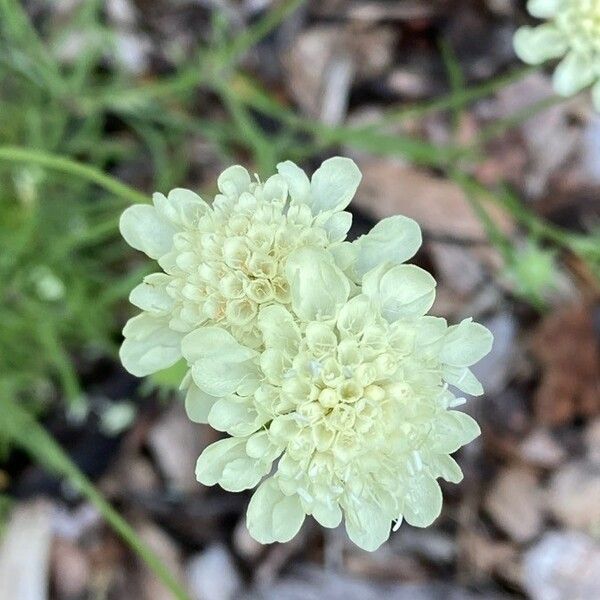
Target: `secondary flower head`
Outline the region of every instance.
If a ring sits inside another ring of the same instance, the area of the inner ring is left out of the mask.
[[[120,229],[126,241],[158,262],[163,271],[148,276],[131,292],[130,301],[144,311],[129,321],[123,331],[125,339],[121,349],[121,361],[131,373],[141,376],[166,368],[181,358],[181,341],[184,335],[203,324],[218,324],[233,334],[237,341],[250,347],[258,347],[261,343],[257,322],[260,307],[274,303],[285,305],[290,303],[289,283],[283,270],[288,254],[300,247],[314,247],[333,251],[342,250],[342,242],[351,224],[351,214],[343,211],[353,197],[361,178],[358,168],[350,159],[337,157],[325,161],[310,180],[300,168],[288,161],[278,165],[278,173],[264,182],[254,181],[242,166],[227,168],[218,178],[219,193],[210,206],[192,191],[176,188],[166,197],[158,192],[153,198],[153,205],[136,205],[127,209],[121,217]]]
[[[570,96],[590,85],[595,84],[592,91],[596,108],[600,111],[600,0],[529,0],[527,7],[530,13],[535,17],[549,21],[536,27],[521,27],[515,35],[514,42],[516,53],[525,62],[531,64],[541,64],[547,60],[563,57],[554,74],[553,84],[557,93],[564,96]]]
[[[290,286],[291,307],[275,304],[259,308],[258,326],[265,344],[258,350],[242,346],[224,328],[200,327],[183,338],[183,352],[191,367],[187,405],[190,416],[232,436],[210,445],[199,458],[196,477],[203,483],[237,491],[254,487],[263,479],[248,506],[247,523],[251,535],[263,543],[291,540],[309,513],[324,527],[336,527],[343,519],[350,538],[363,549],[375,550],[389,537],[392,520],[399,525],[403,518],[415,526],[426,527],[438,516],[443,501],[437,477],[458,483],[463,475],[450,454],[480,434],[477,424],[464,413],[449,409],[461,403],[448,389],[448,384],[473,395],[483,391],[469,368],[491,348],[491,333],[469,319],[452,328],[442,319],[425,315],[434,300],[435,281],[428,273],[414,266],[383,261],[362,275],[362,289],[357,291],[327,251],[306,247],[289,255],[285,269]],[[369,235],[354,253],[355,266],[369,255]],[[411,225],[396,229],[398,237]]]

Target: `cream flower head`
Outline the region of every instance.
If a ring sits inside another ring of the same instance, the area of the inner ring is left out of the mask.
[[[534,28],[526,26],[519,29],[515,34],[514,43],[516,52],[523,61],[530,64],[541,64],[547,60],[564,57],[554,72],[553,84],[556,92],[563,96],[570,96],[593,84],[592,93],[596,109],[600,111],[600,0],[528,0],[527,9],[535,17],[549,21]]]
[[[188,396],[188,412],[196,421],[205,421],[232,436],[208,446],[198,460],[197,478],[206,485],[220,484],[226,490],[239,491],[259,485],[248,506],[247,523],[251,536],[263,543],[289,541],[299,530],[307,513],[325,527],[337,527],[343,518],[350,538],[364,550],[376,550],[389,536],[392,521],[426,527],[441,513],[442,496],[437,477],[458,483],[463,475],[450,454],[479,435],[478,425],[468,415],[451,409],[464,401],[453,396],[447,384],[471,394],[482,394],[482,387],[468,368],[491,349],[490,331],[468,319],[450,328],[443,319],[425,315],[434,301],[435,279],[416,266],[381,261],[362,275],[362,289],[356,289],[326,250],[310,247],[297,250],[288,257],[285,269],[290,286],[291,306],[276,304],[260,307],[257,324],[265,344],[260,350],[242,346],[222,327],[201,327],[185,336],[182,343],[183,354],[191,366],[194,393]],[[354,256],[356,265],[360,254],[364,262],[371,240],[366,235]]]
[[[260,307],[272,304],[290,305],[289,285],[284,269],[287,256],[298,247],[314,247],[340,252],[340,260],[349,261],[352,251],[341,244],[351,224],[351,214],[342,210],[350,203],[361,179],[361,174],[354,162],[346,158],[336,157],[325,161],[310,180],[300,168],[288,161],[278,165],[278,173],[263,182],[253,181],[244,167],[234,166],[224,171],[217,180],[219,192],[211,206],[194,193],[184,189],[175,189],[166,197],[159,193],[153,195],[153,205],[135,205],[125,210],[120,221],[120,231],[128,243],[157,261],[163,271],[148,276],[131,292],[130,301],[144,311],[127,322],[123,332],[125,337],[120,353],[123,366],[134,375],[143,376],[171,366],[181,358],[181,341],[185,334],[204,324],[218,324],[231,333],[237,341],[249,347],[258,347],[262,342],[257,326]]]

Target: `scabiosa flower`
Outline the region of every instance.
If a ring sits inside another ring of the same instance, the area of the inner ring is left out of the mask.
[[[531,64],[540,64],[549,59],[564,57],[555,71],[553,81],[554,87],[557,93],[564,96],[571,96],[586,87],[595,83],[592,92],[596,108],[600,111],[600,0],[528,0],[527,9],[535,17],[549,21],[537,27],[522,27],[515,33],[514,44],[518,56],[525,62]]]
[[[327,251],[308,246],[291,253],[284,268],[290,285],[291,306],[276,304],[260,307],[257,323],[265,344],[256,350],[242,345],[222,327],[201,327],[188,334],[182,341],[183,354],[191,366],[190,376],[203,395],[199,418],[231,436],[207,447],[197,462],[197,478],[206,485],[220,484],[225,490],[238,491],[259,485],[248,506],[247,523],[251,535],[262,543],[290,541],[309,513],[324,527],[337,527],[343,518],[350,538],[363,549],[376,550],[389,536],[392,521],[426,527],[441,513],[442,496],[437,477],[456,483],[462,479],[461,469],[449,455],[480,434],[474,419],[452,408],[462,403],[449,389],[448,384],[470,394],[481,394],[483,390],[469,368],[490,350],[492,338],[488,329],[468,319],[450,328],[443,319],[425,315],[434,301],[435,280],[416,266],[386,262],[384,257],[362,276],[362,288],[356,288]],[[353,254],[355,266],[367,260],[370,244],[363,239]]]
[[[278,165],[278,173],[264,182],[254,181],[242,166],[232,166],[218,177],[219,192],[211,206],[190,190],[175,189],[166,197],[159,193],[153,195],[153,205],[136,205],[127,209],[121,217],[120,230],[127,243],[157,260],[163,271],[148,276],[131,292],[130,301],[144,311],[126,324],[120,355],[125,368],[133,374],[143,376],[170,366],[181,358],[181,341],[185,334],[204,324],[217,324],[231,333],[237,341],[251,348],[260,346],[261,340],[257,322],[260,307],[274,303],[285,305],[290,304],[289,285],[284,270],[286,258],[295,249],[307,246],[340,252],[340,257],[352,254],[341,246],[351,223],[351,215],[343,210],[353,197],[361,178],[360,172],[351,159],[337,157],[325,161],[310,180],[300,168],[288,161]]]

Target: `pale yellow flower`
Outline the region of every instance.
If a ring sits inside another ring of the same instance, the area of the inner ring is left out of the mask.
[[[325,249],[303,248],[289,255],[285,270],[290,285],[291,307],[278,304],[260,307],[257,323],[265,344],[257,350],[240,345],[223,327],[200,327],[183,338],[183,352],[191,367],[194,395],[187,403],[191,414],[232,436],[208,446],[199,459],[196,473],[200,482],[238,492],[259,485],[248,507],[247,524],[251,535],[263,543],[288,541],[297,533],[308,513],[325,527],[335,527],[344,519],[349,538],[366,550],[375,550],[389,537],[392,520],[422,527],[429,525],[441,511],[442,497],[437,477],[458,483],[463,473],[449,454],[479,435],[479,427],[468,415],[451,409],[461,403],[448,389],[448,384],[470,394],[482,394],[481,386],[468,368],[491,349],[491,333],[469,319],[449,328],[444,319],[425,316],[434,300],[435,282],[428,273],[414,266],[380,261],[362,275],[362,289],[357,289]],[[372,240],[364,237],[354,250],[353,269],[359,269],[359,257]]]
[[[529,0],[527,7],[532,16],[548,21],[534,28],[528,26],[520,28],[515,35],[514,44],[518,56],[525,62],[531,64],[540,64],[550,59],[563,58],[554,73],[553,84],[557,93],[564,96],[570,96],[593,84],[592,93],[596,109],[600,111],[600,0]]]
[[[284,270],[285,261],[292,250],[307,246],[337,251],[348,261],[349,250],[341,247],[351,223],[351,215],[343,210],[353,197],[361,178],[358,168],[350,159],[337,157],[325,161],[310,180],[300,168],[288,161],[278,165],[279,173],[262,182],[254,181],[243,167],[235,166],[224,171],[218,179],[219,192],[211,206],[194,193],[183,189],[175,189],[166,197],[158,193],[153,196],[153,205],[136,205],[127,209],[121,217],[120,228],[123,236],[130,245],[157,260],[163,272],[150,275],[131,292],[130,301],[144,311],[129,321],[123,331],[125,338],[120,355],[124,366],[133,374],[143,376],[170,366],[181,358],[181,341],[184,335],[202,324],[218,324],[232,333],[236,340],[250,347],[259,347],[262,342],[257,322],[260,307],[274,303],[288,306],[290,301],[289,286]]]

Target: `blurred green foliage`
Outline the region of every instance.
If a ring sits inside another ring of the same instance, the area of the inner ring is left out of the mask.
[[[224,15],[214,10],[210,33],[163,75],[146,79],[137,78],[119,66],[113,32],[103,19],[100,0],[83,2],[67,21],[42,18],[34,26],[17,0],[0,0],[0,337],[0,387],[12,397],[24,400],[31,408],[42,407],[50,400],[64,398],[74,406],[84,401],[77,374],[82,365],[98,356],[116,356],[120,325],[129,313],[124,300],[149,267],[120,241],[116,225],[120,211],[128,203],[145,199],[141,191],[163,190],[201,180],[190,157],[190,138],[198,136],[224,165],[242,159],[259,173],[268,174],[282,158],[302,161],[322,155],[342,143],[381,156],[400,156],[414,163],[433,166],[462,184],[488,231],[490,242],[500,249],[509,267],[515,256],[511,245],[486,217],[485,202],[499,202],[536,238],[579,254],[596,269],[599,263],[597,237],[573,236],[541,222],[509,193],[488,191],[456,166],[481,157],[481,145],[493,131],[467,149],[452,144],[442,148],[419,139],[387,133],[382,126],[446,109],[455,120],[469,103],[493,92],[529,71],[523,69],[472,88],[465,88],[459,65],[446,45],[440,45],[452,94],[419,106],[389,110],[380,124],[356,127],[327,125],[302,117],[269,93],[249,74],[238,68],[239,58],[272,31],[303,0],[290,0],[278,4],[251,27],[233,37]],[[75,33],[92,38],[69,62],[56,59],[60,43]],[[157,385],[168,386],[172,379],[167,372],[156,379]],[[524,114],[499,127],[512,126],[530,115]],[[132,188],[117,182],[128,179]]]
[[[50,10],[33,25],[18,0],[0,0],[0,403],[0,459],[5,456],[9,438],[43,464],[75,482],[129,544],[171,588],[175,597],[186,597],[158,561],[30,415],[66,399],[74,414],[85,414],[86,402],[79,378],[82,367],[101,356],[117,356],[120,326],[131,313],[125,298],[149,268],[147,261],[130,251],[117,233],[119,212],[131,202],[144,201],[153,190],[165,191],[201,180],[190,155],[190,138],[197,136],[224,166],[240,159],[261,174],[271,173],[279,160],[290,159],[299,162],[319,157],[343,144],[375,155],[401,157],[413,163],[434,167],[462,186],[509,269],[517,265],[515,290],[537,306],[540,291],[551,278],[553,251],[540,251],[541,243],[577,254],[596,273],[600,273],[600,231],[578,236],[545,223],[528,210],[508,189],[487,190],[461,167],[482,158],[485,142],[555,101],[554,97],[486,129],[470,147],[440,146],[384,130],[389,125],[444,110],[457,122],[462,109],[475,100],[491,94],[532,69],[522,69],[471,88],[465,88],[459,65],[446,45],[441,46],[452,94],[418,106],[388,109],[380,123],[366,126],[329,126],[300,116],[238,67],[239,58],[268,35],[303,0],[284,0],[244,31],[234,36],[224,15],[214,10],[210,33],[165,74],[142,80],[118,66],[114,31],[103,21],[101,0],[83,1],[67,20],[52,20]],[[495,226],[484,207],[489,201],[503,205],[535,243],[524,264],[510,241]],[[57,60],[58,48],[72,33],[92,39],[69,61]],[[104,424],[116,431],[133,418],[130,404],[116,404]],[[170,388],[181,379],[181,363],[146,383],[146,389]],[[529,272],[542,262],[543,279],[532,281]],[[8,502],[0,496],[0,523]]]
[[[0,147],[16,146],[71,158],[101,170],[134,175],[140,170],[150,178],[135,181],[135,185],[165,191],[187,180],[190,162],[185,137],[201,131],[224,161],[245,144],[263,167],[274,164],[279,137],[272,146],[255,131],[245,110],[224,92],[233,116],[220,122],[194,115],[194,95],[189,93],[205,75],[207,47],[200,47],[161,82],[139,83],[119,67],[114,55],[113,32],[101,21],[101,1],[83,2],[68,23],[45,21],[36,24],[43,33],[43,43],[18,1],[0,0]],[[103,191],[65,168],[62,173],[25,161],[1,166],[0,177],[0,385],[5,392],[26,402],[33,408],[63,394],[71,404],[84,401],[76,372],[78,363],[102,355],[115,355],[118,344],[118,326],[123,318],[118,309],[122,300],[147,271],[147,266],[131,268],[131,255],[119,238],[116,226],[118,216],[128,199]],[[234,41],[226,37],[223,20],[215,18],[211,56],[230,61],[274,27],[296,2],[289,3]],[[60,63],[53,54],[61,41],[74,32],[92,36],[96,43],[86,45],[69,64]]]

